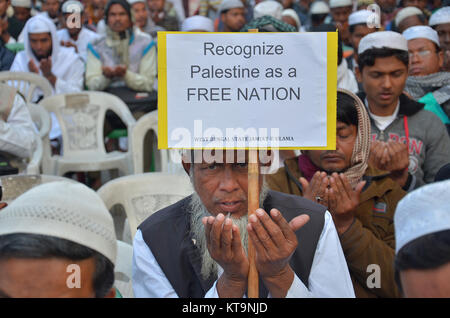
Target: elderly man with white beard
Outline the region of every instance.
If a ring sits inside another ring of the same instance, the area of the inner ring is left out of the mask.
[[[248,169],[247,160],[239,160],[237,152],[224,154],[226,160],[205,160],[206,149],[186,152],[183,158],[183,167],[190,176],[195,192],[190,196],[153,214],[139,226],[133,244],[133,289],[136,297],[229,298],[246,297],[249,267],[249,261],[246,252],[249,238],[255,248],[255,261],[259,276],[259,297],[355,297],[347,266],[331,216],[324,206],[301,197],[268,190],[264,183],[264,175],[260,174],[260,208],[248,218]],[[198,160],[198,155],[203,155],[202,160]]]

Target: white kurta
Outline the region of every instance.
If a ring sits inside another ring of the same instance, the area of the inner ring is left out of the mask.
[[[56,78],[55,86],[53,88],[53,94],[60,94],[76,92],[80,92],[83,88],[84,74],[84,63],[78,54],[71,48],[66,48],[60,46],[55,25],[51,20],[42,15],[38,15],[28,20],[24,28],[24,44],[25,50],[18,53],[15,58],[11,67],[10,71],[26,72],[30,72],[28,65],[29,61],[33,60],[35,65],[39,68],[39,63],[31,48],[28,35],[30,23],[31,19],[40,19],[49,27],[52,39],[52,72]],[[61,134],[56,118],[52,114],[52,127],[50,133],[50,139],[59,137]],[[41,93],[38,90],[32,100],[35,101]],[[42,72],[40,69],[39,73],[42,77]]]
[[[0,117],[0,151],[12,154],[21,158],[30,158],[35,148],[36,140],[38,137],[30,114],[24,101],[20,96],[16,94],[13,105],[6,122]]]
[[[354,298],[355,296],[352,283],[343,251],[330,213],[327,211],[325,215],[324,227],[317,245],[315,254],[309,277],[309,287],[306,287],[296,274],[286,297],[299,298],[315,297],[324,298]],[[143,239],[141,231],[139,229],[136,233],[133,244],[132,281],[134,293],[135,297],[162,298],[176,298],[178,296],[156,260],[150,249]],[[206,294],[204,298],[218,298],[218,293],[216,287],[217,280]],[[222,272],[219,267],[219,278]]]

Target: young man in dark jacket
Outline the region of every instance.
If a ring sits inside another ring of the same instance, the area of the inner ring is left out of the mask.
[[[401,34],[389,31],[371,33],[364,37],[359,44],[358,55],[358,69],[357,76],[363,84],[364,93],[358,94],[367,107],[371,121],[372,137],[372,143],[369,162],[378,169],[390,172],[390,177],[396,181],[407,191],[411,190],[427,183],[433,182],[436,172],[443,166],[450,161],[450,139],[444,125],[436,115],[423,109],[425,105],[411,99],[403,93],[408,75],[408,65],[409,59],[407,41]]]

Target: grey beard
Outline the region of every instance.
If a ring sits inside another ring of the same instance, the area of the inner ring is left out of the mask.
[[[202,202],[198,194],[194,191],[188,206],[188,212],[191,216],[191,230],[190,228],[191,237],[194,241],[200,253],[202,262],[201,265],[201,276],[206,280],[213,275],[217,275],[218,264],[216,262],[211,256],[207,247],[206,237],[202,220],[203,217],[212,216],[210,214]],[[248,250],[248,236],[247,227],[248,219],[247,215],[238,219],[231,217],[233,222],[239,229],[240,236],[242,245],[246,254]],[[268,193],[269,189],[264,182],[260,192],[260,205],[261,207]]]

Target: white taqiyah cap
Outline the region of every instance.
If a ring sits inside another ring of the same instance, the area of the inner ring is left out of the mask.
[[[62,13],[80,13],[84,11],[84,7],[82,3],[78,1],[74,0],[71,0],[64,2],[61,9]]]
[[[395,18],[395,25],[398,27],[399,24],[406,18],[411,16],[423,14],[423,13],[419,8],[411,6],[410,6],[402,9],[398,12]]]
[[[244,6],[241,0],[222,0],[218,9],[219,14],[220,13],[224,11],[236,8],[244,8]]]
[[[186,18],[183,22],[181,27],[181,31],[187,32],[192,31],[199,31],[214,32],[214,25],[213,21],[209,18],[203,16],[197,15]]]
[[[352,6],[352,1],[350,0],[330,0],[329,3],[329,7],[331,8],[344,7],[348,6]]]
[[[405,30],[402,34],[408,41],[411,40],[420,38],[424,38],[434,42],[436,44],[440,47],[439,39],[438,34],[435,30],[428,26],[424,26],[420,25],[422,26],[413,26]]]
[[[407,40],[399,33],[391,31],[383,31],[371,33],[367,35],[362,38],[359,44],[358,51],[358,55],[369,49],[382,48],[398,49],[399,50],[408,51]]]
[[[39,185],[27,191],[18,197],[8,206],[0,212],[0,235],[23,233],[45,235],[65,239],[90,248],[100,253],[106,257],[115,265],[117,247],[114,224],[112,217],[102,200],[96,192],[81,183],[65,181],[57,181]]]
[[[271,16],[277,19],[281,20],[282,16],[283,7],[279,2],[272,0],[267,0],[269,1],[264,1],[257,4],[254,8],[253,14],[255,19],[266,15]]]
[[[32,3],[31,0],[12,0],[11,3],[12,6],[15,7],[19,7],[30,8],[32,7]]]
[[[360,10],[350,14],[348,20],[349,25],[366,24],[370,21],[372,21],[370,19],[372,18],[373,12],[369,10]]]
[[[146,3],[146,0],[127,0],[130,5],[131,6],[136,3]]]
[[[331,11],[330,10],[327,4],[323,1],[316,1],[312,3],[310,10],[310,14],[327,14]]]
[[[394,221],[396,244],[396,254],[404,246],[408,243],[420,237],[433,233],[445,230],[450,230],[450,180],[447,180],[426,185],[408,194],[398,203],[394,217]]]
[[[52,29],[52,23],[54,26],[54,24],[50,19],[46,17],[42,14],[38,14],[28,20],[25,27],[28,32],[29,33],[33,34],[38,33],[51,33]]]
[[[450,6],[446,6],[438,10],[432,14],[430,18],[429,23],[430,26],[434,26],[436,25],[450,23]]]
[[[296,14],[295,10],[289,8],[284,10],[283,9],[282,16],[286,16],[291,17],[295,21],[297,26],[297,30],[299,30],[301,26],[301,22],[299,18],[297,12]]]

